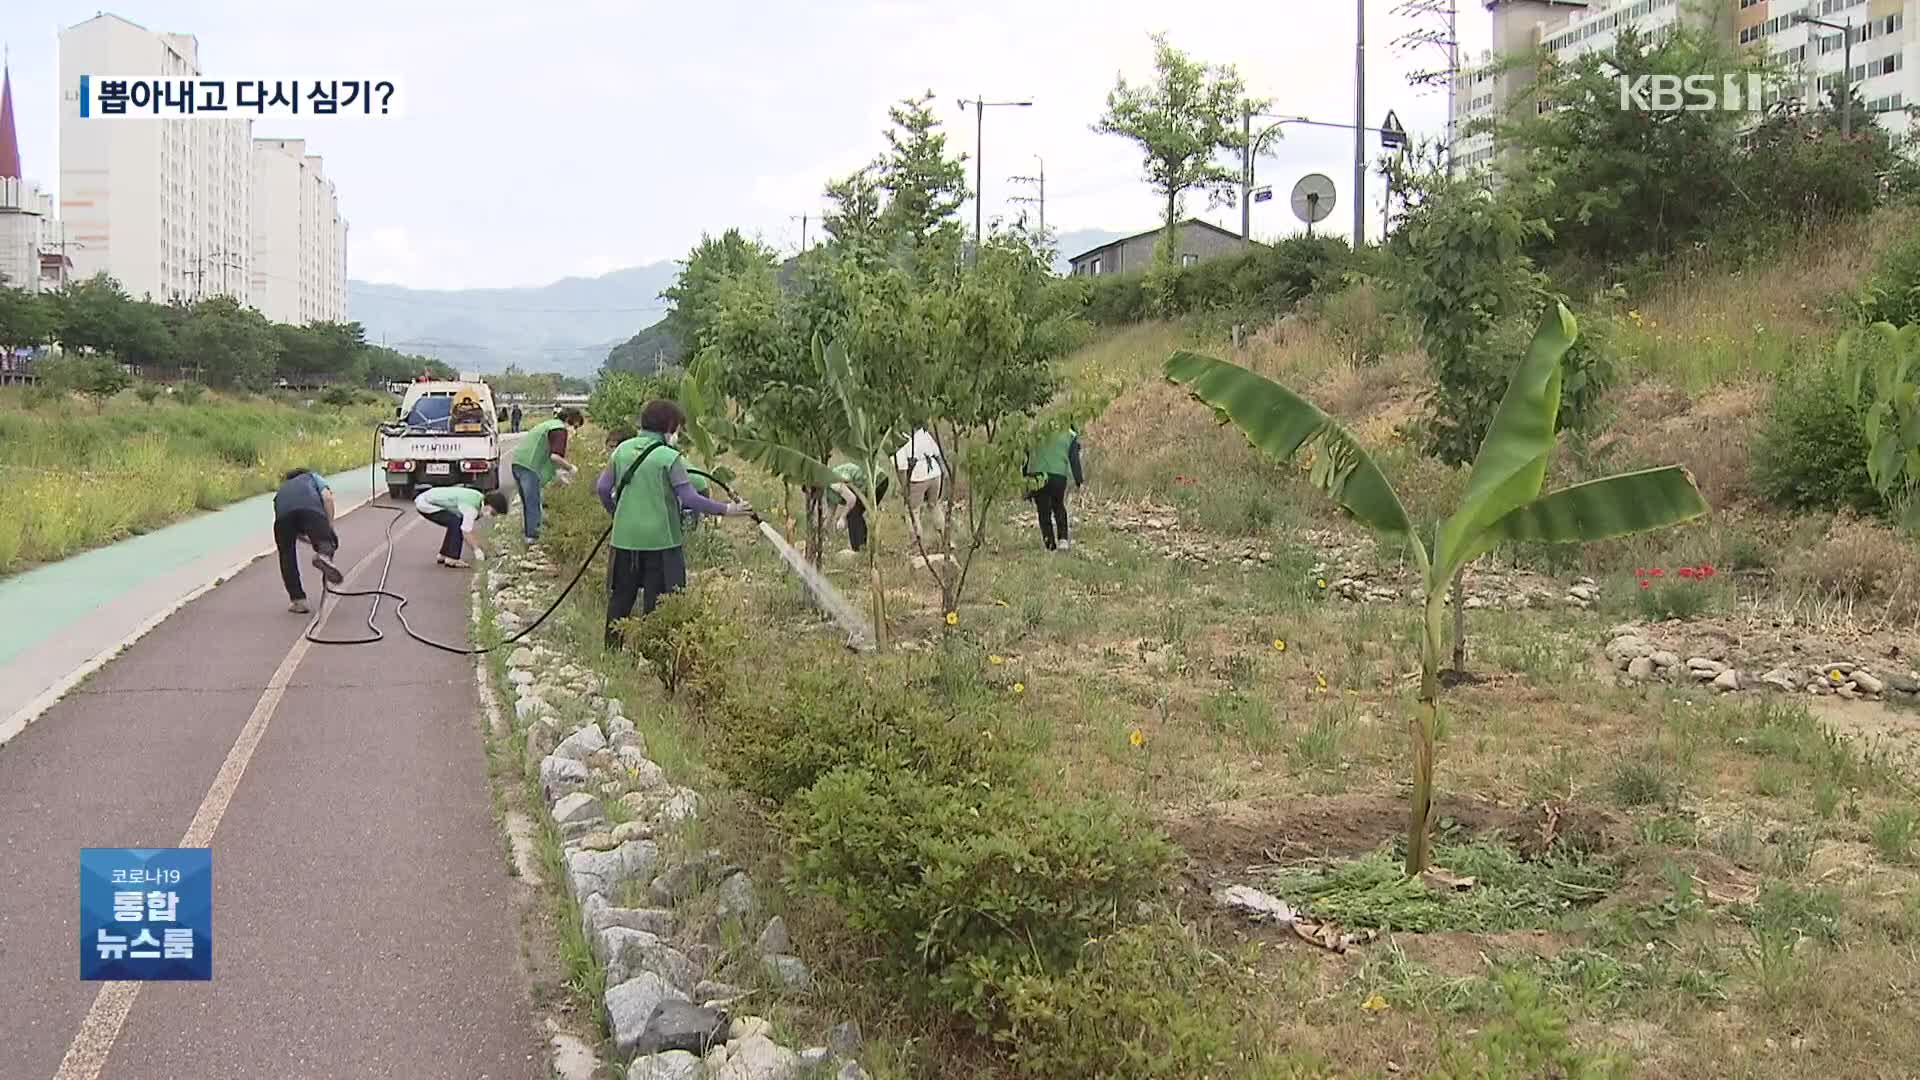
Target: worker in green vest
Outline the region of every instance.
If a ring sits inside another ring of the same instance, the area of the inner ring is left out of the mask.
[[[648,403],[640,415],[640,433],[615,449],[608,467],[613,476],[613,526],[610,546],[605,644],[611,649],[620,643],[615,624],[631,615],[637,599],[643,615],[654,610],[660,597],[682,589],[686,582],[682,511],[721,516],[751,515],[752,507],[745,502],[723,503],[701,496],[692,483],[683,457],[675,447],[686,418],[683,409],[672,400],[658,399]]]
[[[542,490],[544,485],[558,481],[571,482],[576,470],[566,456],[568,435],[584,425],[585,419],[580,409],[569,407],[562,410],[557,417],[537,424],[522,438],[512,463],[512,474],[520,494],[523,519],[523,532],[528,544],[537,541],[542,519]]]
[[[485,559],[485,554],[477,540],[475,526],[480,517],[506,513],[509,505],[507,495],[497,490],[484,493],[474,488],[465,486],[429,487],[415,498],[418,513],[446,530],[437,560],[438,565],[465,569],[469,564],[462,559],[463,547],[472,546],[476,559]]]
[[[849,461],[833,466],[831,471],[838,481],[824,492],[825,503],[837,509],[833,524],[836,529],[846,529],[850,554],[864,551],[869,533],[866,515],[868,509],[862,495],[867,483],[866,468],[859,463]],[[889,488],[890,479],[882,474],[878,479],[874,496],[876,500],[883,500]]]
[[[1029,453],[1024,471],[1035,484],[1026,496],[1035,502],[1043,543],[1048,551],[1069,550],[1071,546],[1066,501],[1069,473],[1076,489],[1084,483],[1078,433],[1070,428],[1045,439]]]

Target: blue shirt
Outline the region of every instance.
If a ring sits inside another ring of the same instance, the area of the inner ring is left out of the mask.
[[[278,517],[300,510],[310,510],[324,514],[326,509],[321,494],[329,489],[329,485],[319,474],[307,471],[284,482],[276,492],[273,502],[274,514]]]

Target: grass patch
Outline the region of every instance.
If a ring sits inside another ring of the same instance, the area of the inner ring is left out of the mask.
[[[1403,874],[1402,857],[1388,845],[1354,860],[1310,865],[1278,872],[1270,879],[1269,888],[1318,917],[1352,927],[1417,932],[1460,930],[1483,932],[1553,926],[1571,909],[1596,902],[1619,882],[1616,867],[1603,860],[1559,850],[1538,861],[1527,861],[1505,846],[1485,839],[1462,844],[1438,844],[1434,851],[1435,864],[1476,879],[1475,886],[1463,892],[1440,893]]]

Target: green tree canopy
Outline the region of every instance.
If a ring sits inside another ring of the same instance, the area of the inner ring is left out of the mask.
[[[1143,152],[1146,180],[1165,201],[1165,227],[1171,232],[1180,217],[1183,197],[1188,191],[1202,191],[1212,203],[1231,202],[1240,172],[1215,160],[1219,151],[1239,149],[1243,145],[1242,110],[1265,105],[1246,98],[1243,80],[1233,65],[1206,65],[1170,44],[1164,33],[1152,36],[1155,47],[1155,76],[1151,82],[1136,85],[1119,76],[1107,99],[1107,111],[1093,127],[1096,133],[1121,135],[1137,143]]]

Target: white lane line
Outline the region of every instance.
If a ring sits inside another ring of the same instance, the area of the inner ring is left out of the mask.
[[[268,548],[236,563],[207,582],[186,593],[137,626],[130,634],[95,655],[0,723],[0,748],[18,735],[76,686],[188,604],[230,579],[259,559],[276,554],[276,549]],[[365,498],[337,512],[336,520],[372,502],[377,496],[370,494]]]
[[[303,634],[289,650],[267,684],[177,847],[208,846],[292,678],[312,644]],[[96,1080],[108,1058],[141,987],[140,982],[110,982],[103,985],[57,1071],[53,1080]],[[364,556],[345,576],[350,580],[372,563],[385,547],[385,543]],[[415,516],[392,536],[396,542],[423,519]]]

